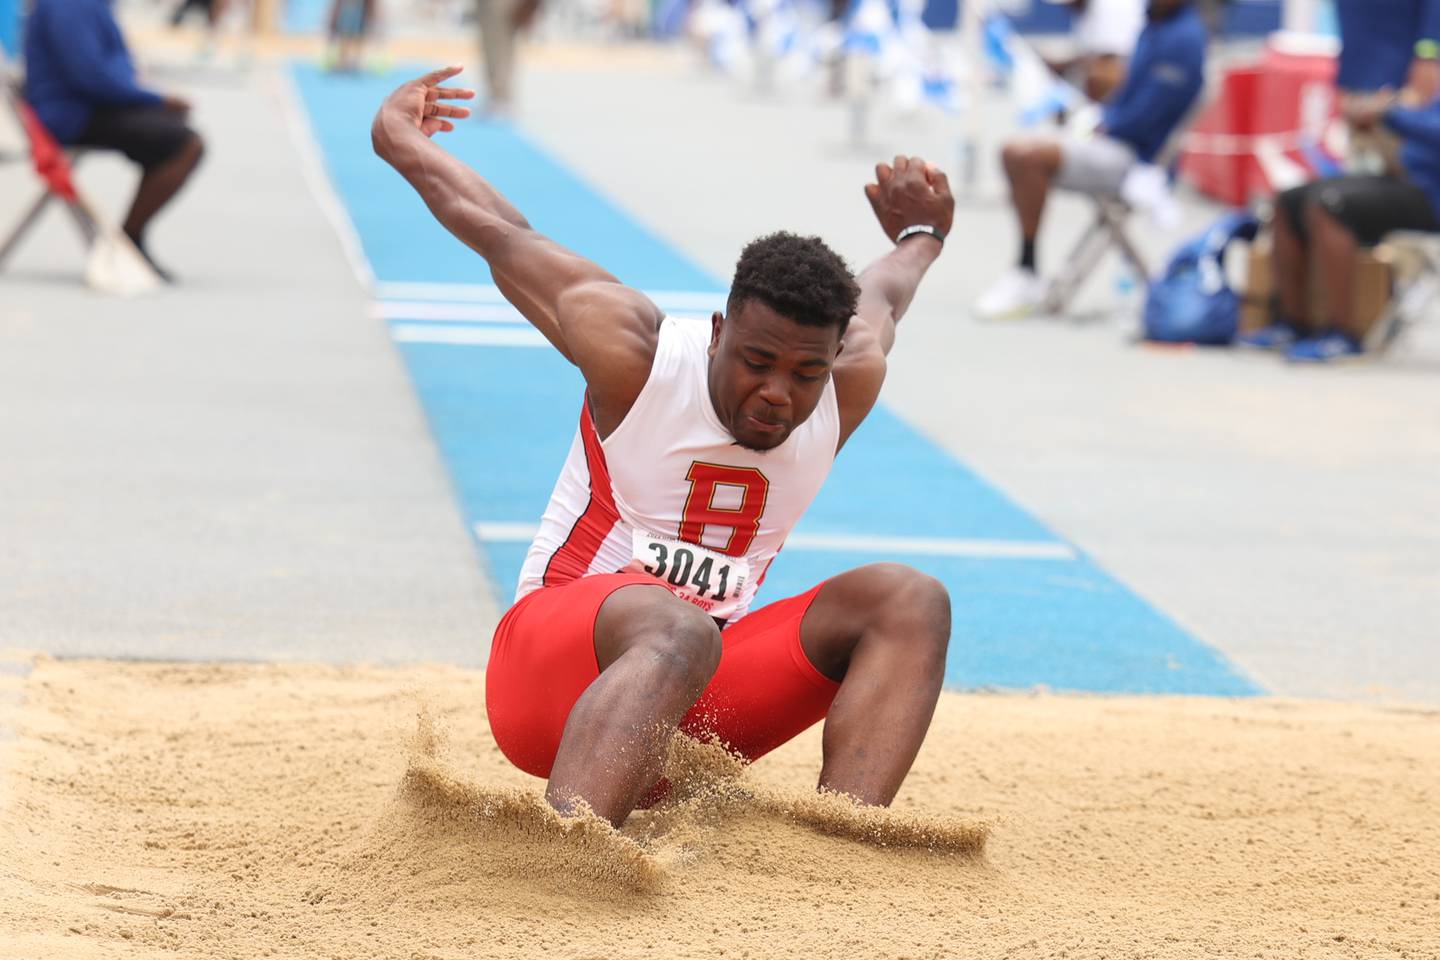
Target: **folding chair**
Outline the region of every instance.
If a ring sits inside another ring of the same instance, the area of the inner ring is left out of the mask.
[[[1435,310],[1440,293],[1440,234],[1413,232],[1391,233],[1376,253],[1390,263],[1395,276],[1394,291],[1385,309],[1367,334],[1365,348],[1372,352],[1384,352],[1394,345],[1405,332]]]
[[[16,118],[27,139],[32,163],[45,188],[0,246],[0,268],[34,226],[52,201],[58,200],[64,205],[86,242],[85,282],[96,291],[121,296],[130,296],[154,290],[162,284],[160,277],[124,233],[102,220],[95,207],[77,190],[72,174],[73,163],[80,155],[80,151],[66,152],[43,125],[29,105],[24,102],[18,87],[9,77],[0,81],[0,92]],[[9,66],[0,58],[0,70]]]
[[[29,149],[28,156],[45,186],[0,245],[0,270],[25,237],[35,227],[44,211],[55,201],[62,202],[81,234],[87,248],[92,245],[99,231],[96,222],[74,189],[71,171],[86,152],[82,149],[64,150],[43,127],[23,99],[20,89],[12,78],[6,78],[0,85],[0,93],[25,136]]]
[[[1139,282],[1148,286],[1150,273],[1145,261],[1125,231],[1125,225],[1132,211],[1128,203],[1118,198],[1092,195],[1095,206],[1095,216],[1066,259],[1066,265],[1049,284],[1041,312],[1051,315],[1061,315],[1067,312],[1080,288],[1096,269],[1105,255],[1112,247],[1116,249],[1134,272]]]
[[[1096,269],[1107,252],[1115,248],[1136,276],[1137,282],[1147,289],[1152,279],[1150,269],[1125,230],[1126,222],[1134,211],[1129,203],[1117,197],[1088,193],[1095,205],[1095,215],[1090,225],[1081,236],[1067,258],[1065,267],[1050,284],[1041,310],[1048,315],[1062,315],[1066,313],[1083,283]],[[1168,173],[1169,179],[1173,184],[1185,133],[1206,109],[1210,99],[1209,93],[1202,93],[1170,135],[1164,147],[1151,164]]]

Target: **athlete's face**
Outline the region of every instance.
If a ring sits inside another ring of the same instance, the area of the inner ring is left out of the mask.
[[[778,446],[813,413],[820,400],[842,346],[838,328],[798,324],[758,301],[743,301],[727,317],[718,312],[712,317],[712,338],[709,350],[709,388],[713,405],[722,422],[741,446],[764,451]]]

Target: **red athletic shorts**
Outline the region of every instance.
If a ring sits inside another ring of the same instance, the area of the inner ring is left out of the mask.
[[[486,678],[487,709],[493,736],[507,758],[519,768],[538,777],[548,778],[569,713],[580,696],[599,675],[592,634],[601,605],[615,590],[630,584],[656,584],[644,573],[595,574],[531,592],[514,605],[501,621],[495,633]],[[752,612],[722,632],[723,649],[719,667],[702,696],[682,721],[681,729],[700,738],[712,734],[748,760],[755,760],[824,718],[840,685],[821,674],[807,659],[800,642],[800,624],[820,586]]]

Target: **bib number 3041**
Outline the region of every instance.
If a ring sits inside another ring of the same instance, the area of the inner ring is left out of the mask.
[[[633,558],[629,569],[648,574],[667,585],[676,595],[696,605],[714,617],[725,619],[735,612],[749,574],[749,567],[746,559],[728,556],[692,543],[639,530],[633,532]]]

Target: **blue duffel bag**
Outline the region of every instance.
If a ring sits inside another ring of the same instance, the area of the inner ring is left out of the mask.
[[[1229,344],[1237,334],[1242,297],[1228,284],[1224,268],[1225,252],[1235,240],[1254,241],[1260,226],[1258,219],[1249,211],[1237,211],[1220,219],[1202,235],[1184,244],[1173,256],[1162,275],[1151,284],[1144,309],[1145,339],[1166,343]]]

